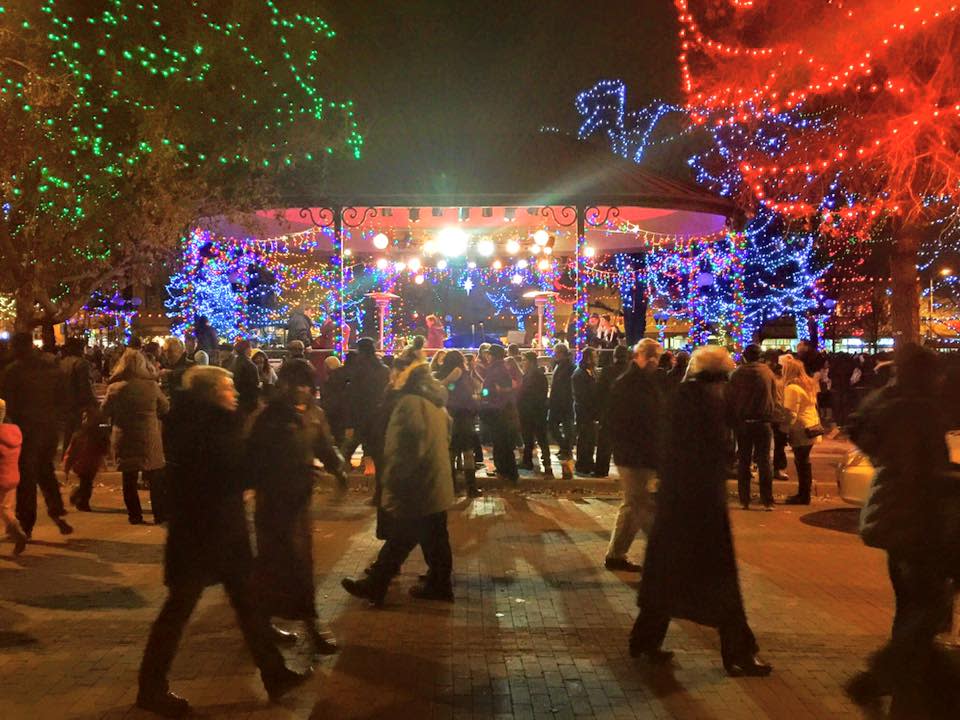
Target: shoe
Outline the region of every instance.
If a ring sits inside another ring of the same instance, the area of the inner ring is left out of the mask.
[[[270,625],[270,632],[274,643],[278,645],[295,645],[299,638],[297,633],[284,630],[274,625]]]
[[[309,634],[314,656],[327,656],[336,654],[340,649],[333,639],[328,639],[315,625],[310,628]]]
[[[142,517],[128,517],[128,521],[130,525],[141,525],[145,523]]]
[[[625,558],[607,558],[604,562],[605,569],[612,571],[637,572],[638,573],[642,571],[642,566],[631,562]]]
[[[307,681],[312,675],[313,669],[309,668],[307,671],[302,673],[294,671],[284,666],[280,672],[275,675],[262,677],[263,683],[271,702],[278,702],[286,693]]]
[[[773,512],[775,503],[771,502],[769,503],[764,503],[763,506],[763,510],[766,512]]]
[[[772,671],[772,666],[759,659],[755,654],[749,657],[738,661],[724,661],[724,668],[728,675],[732,677],[764,677],[769,675]]]
[[[22,532],[14,530],[13,536],[14,542],[13,555],[18,556],[24,552],[27,544],[27,536]]]
[[[741,502],[740,505],[741,509],[746,511],[750,509],[750,507],[749,503],[747,503]]]
[[[84,501],[78,503],[74,505],[75,509],[81,512],[92,512],[89,502]]]
[[[386,593],[385,587],[381,590],[375,587],[372,581],[368,578],[358,580],[350,578],[343,578],[341,582],[342,587],[350,594],[361,599],[366,599],[369,603],[378,608],[383,606]]]
[[[543,473],[544,477],[551,478],[551,479],[555,477],[552,466],[548,466],[544,468]]]
[[[74,530],[72,526],[60,517],[61,518],[55,518],[54,521],[61,535],[65,535],[64,536],[72,534]]]
[[[168,691],[163,693],[145,693],[140,691],[136,700],[136,707],[167,718],[180,718],[189,714],[191,709],[187,700]]]
[[[654,665],[661,665],[669,663],[674,658],[674,652],[662,650],[661,648],[645,649],[630,643],[629,648],[630,656],[634,658],[643,658]]]
[[[784,502],[784,504],[789,505],[810,505],[810,498],[798,495],[794,495],[787,498]]]
[[[412,598],[423,600],[437,600],[454,603],[454,596],[452,587],[449,583],[443,584],[422,582],[410,588],[409,593]]]
[[[775,472],[773,476],[773,480],[789,481],[790,477],[784,471],[780,470]]]

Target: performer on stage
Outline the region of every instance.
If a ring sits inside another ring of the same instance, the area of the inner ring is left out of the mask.
[[[430,314],[425,319],[427,329],[426,338],[426,348],[433,349],[443,348],[446,336],[442,318],[436,315]]]

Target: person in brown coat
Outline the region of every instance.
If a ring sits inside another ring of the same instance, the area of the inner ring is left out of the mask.
[[[130,524],[143,524],[143,513],[137,489],[138,480],[141,473],[149,485],[151,505],[155,523],[160,524],[166,521],[162,472],[165,464],[160,419],[169,409],[169,403],[142,353],[134,351],[127,359],[121,374],[109,386],[103,408],[104,414],[113,422],[113,442],[118,468],[121,472],[124,501]]]

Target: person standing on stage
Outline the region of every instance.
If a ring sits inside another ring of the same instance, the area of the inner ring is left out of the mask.
[[[287,324],[287,343],[297,340],[303,343],[304,347],[308,348],[312,346],[313,337],[312,332],[313,326],[313,322],[306,312],[306,304],[301,302],[292,311]]]

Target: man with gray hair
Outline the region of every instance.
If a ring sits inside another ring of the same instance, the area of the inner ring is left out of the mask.
[[[634,347],[633,360],[626,372],[614,382],[610,395],[607,420],[611,437],[614,461],[617,467],[624,496],[607,551],[605,566],[608,570],[639,572],[642,567],[627,560],[627,553],[638,531],[642,530],[648,536],[653,524],[654,504],[648,487],[656,476],[661,464],[665,406],[663,390],[657,375],[657,369],[662,347],[655,340],[643,339]]]

